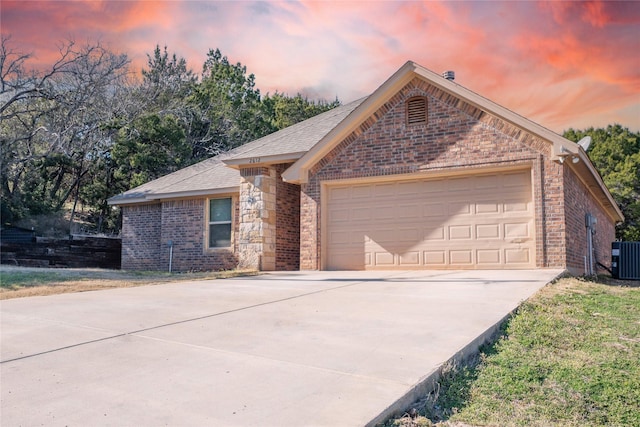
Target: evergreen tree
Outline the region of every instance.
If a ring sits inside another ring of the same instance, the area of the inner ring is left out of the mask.
[[[614,124],[603,128],[590,128],[582,130],[569,129],[563,134],[567,139],[577,142],[585,136],[590,136],[593,140],[587,151],[587,153],[625,216],[625,222],[616,227],[616,238],[627,241],[640,241],[640,132],[632,132],[618,124]]]

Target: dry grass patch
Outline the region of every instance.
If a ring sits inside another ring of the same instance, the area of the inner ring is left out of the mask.
[[[80,292],[118,288],[154,285],[179,281],[208,280],[259,274],[255,271],[249,270],[235,270],[215,272],[176,273],[160,272],[146,272],[92,269],[27,268],[1,265],[0,270],[0,300],[15,298],[52,295],[65,293]]]

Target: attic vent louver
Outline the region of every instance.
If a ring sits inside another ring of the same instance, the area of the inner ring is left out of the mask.
[[[427,99],[424,97],[415,97],[407,100],[407,124],[411,125],[415,124],[426,123],[427,121]]]

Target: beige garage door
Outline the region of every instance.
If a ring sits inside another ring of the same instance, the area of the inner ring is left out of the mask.
[[[530,170],[520,170],[466,176],[347,185],[327,186],[327,205],[326,231],[323,246],[326,250],[325,268],[330,269],[490,269],[535,267],[534,208],[532,198]]]

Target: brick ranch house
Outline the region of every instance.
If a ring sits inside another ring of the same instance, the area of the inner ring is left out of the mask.
[[[339,107],[111,198],[109,204],[122,207],[122,269],[167,270],[172,242],[172,267],[174,271],[227,269],[242,267],[264,270],[371,269],[486,269],[563,268],[582,275],[588,255],[586,214],[595,217],[593,244],[595,261],[608,264],[615,224],[625,219],[582,147],[442,76],[409,61],[369,96]]]

